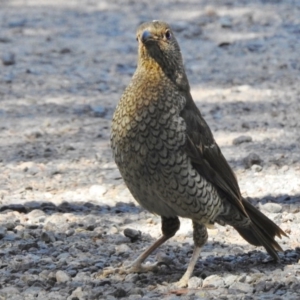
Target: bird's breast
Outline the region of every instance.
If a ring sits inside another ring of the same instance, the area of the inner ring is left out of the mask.
[[[154,165],[165,165],[168,160],[167,158],[172,156],[185,146],[186,130],[185,122],[180,116],[181,107],[176,103],[176,99],[181,95],[163,91],[158,88],[152,93],[147,92],[141,93],[134,93],[126,91],[120,101],[115,112],[112,123],[111,143],[115,160],[118,165],[134,164],[138,167],[143,167],[150,164],[154,167]],[[130,96],[132,94],[136,95],[134,97]],[[136,94],[140,95],[138,98]]]

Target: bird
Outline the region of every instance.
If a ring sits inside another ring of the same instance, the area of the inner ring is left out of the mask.
[[[112,120],[110,140],[113,157],[125,183],[135,200],[148,211],[161,217],[162,236],[139,256],[130,266],[124,267],[122,272],[147,272],[155,266],[143,264],[146,258],[161,245],[176,234],[181,225],[178,217],[192,219],[194,248],[186,271],[176,285],[182,287],[187,286],[203,246],[208,238],[208,228],[216,224],[233,226],[246,241],[255,246],[263,246],[275,261],[280,260],[277,251],[283,251],[274,237],[288,236],[284,231],[248,201],[242,197],[236,176],[217,144],[209,127],[192,98],[180,48],[172,29],[167,22],[154,20],[140,25],[137,30],[138,52],[137,67],[115,110]]]

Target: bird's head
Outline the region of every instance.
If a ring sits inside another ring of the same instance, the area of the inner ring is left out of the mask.
[[[184,69],[180,48],[172,30],[168,24],[164,22],[155,20],[155,21],[144,23],[140,25],[137,31],[137,40],[139,44],[139,54],[138,65],[149,70],[157,66],[173,81],[184,88],[188,87],[188,84]]]

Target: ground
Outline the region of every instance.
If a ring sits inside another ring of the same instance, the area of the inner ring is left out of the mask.
[[[44,0],[1,0],[0,5],[0,227],[0,299],[149,299],[300,299],[300,208],[300,123],[299,119],[300,109],[300,1],[294,0],[225,0],[148,1]],[[160,218],[150,214],[138,206],[126,188],[112,159],[109,141],[111,118],[116,105],[136,67],[137,47],[134,31],[141,22],[155,19],[167,21],[174,29],[181,48],[194,99],[212,130],[216,140],[236,173],[243,194],[279,225],[290,236],[279,241],[285,252],[280,253],[281,263],[273,263],[263,249],[248,245],[232,228],[219,226],[209,231],[209,240],[203,248],[188,289],[174,289],[171,284],[184,273],[193,248],[190,220],[183,220],[179,233],[147,260],[167,263],[155,273],[103,276],[103,269],[110,266],[116,267],[133,260],[160,235]],[[131,238],[123,235],[126,228],[130,229]]]

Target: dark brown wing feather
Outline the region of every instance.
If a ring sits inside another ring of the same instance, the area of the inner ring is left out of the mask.
[[[199,110],[192,99],[189,93],[186,98],[187,102],[186,106],[182,112],[181,115],[185,121],[187,126],[187,141],[186,150],[196,170],[205,178],[226,194],[228,199],[233,205],[237,207],[247,216],[247,214],[242,203],[242,199],[239,187],[235,176],[232,170],[215,141],[209,127],[203,118]]]
[[[276,251],[282,251],[281,247],[274,239],[275,236],[281,237],[282,235],[287,236],[277,225],[243,198],[242,198],[236,178],[232,170],[215,141],[209,127],[203,118],[200,112],[193,101],[189,93],[186,98],[187,102],[186,106],[181,114],[186,123],[187,129],[187,138],[186,149],[187,153],[191,159],[194,167],[201,175],[213,184],[220,191],[222,195],[225,194],[227,200],[241,211],[241,213],[250,218],[251,222],[249,228],[236,226],[235,228],[243,238],[253,245],[260,246],[264,246],[267,251],[275,260],[280,260]]]

